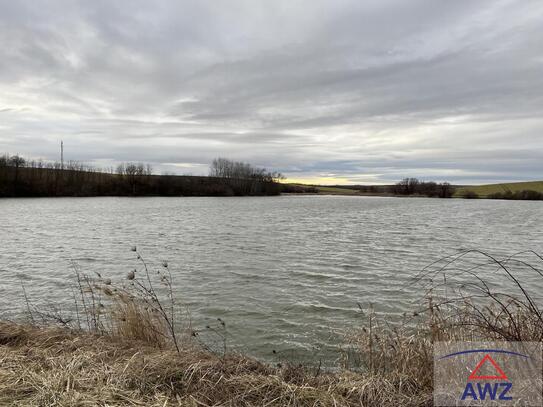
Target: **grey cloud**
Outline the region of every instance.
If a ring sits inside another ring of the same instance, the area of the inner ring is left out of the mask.
[[[537,0],[468,1],[436,2],[426,0],[265,2],[234,0],[218,3],[214,1],[47,1],[38,5],[30,1],[0,2],[0,82],[0,150],[48,159],[56,158],[59,140],[63,138],[71,158],[96,163],[136,160],[149,161],[158,168],[179,171],[172,164],[202,172],[213,157],[221,155],[265,165],[299,178],[331,176],[348,181],[390,182],[406,175],[469,182],[540,178],[543,166],[538,156],[542,151],[543,55],[543,5]]]

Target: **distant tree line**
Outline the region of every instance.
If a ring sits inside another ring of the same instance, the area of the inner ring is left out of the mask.
[[[394,185],[359,185],[349,186],[339,185],[336,187],[341,188],[354,189],[365,194],[388,195],[422,196],[430,197],[449,198],[453,196],[455,189],[452,185],[446,182],[442,183],[438,183],[431,181],[425,182],[415,178],[405,178]]]
[[[102,170],[73,161],[65,163],[27,160],[17,155],[12,156],[4,155],[0,157],[0,197],[33,196],[145,196],[149,195],[166,196],[208,196],[275,195],[280,193],[280,185],[276,182],[280,174],[270,173],[260,169],[255,170],[250,178],[236,178],[235,175],[206,177],[198,176],[153,175],[151,166],[140,163],[122,163],[115,169]],[[244,168],[252,167],[244,163]]]
[[[330,185],[327,187],[342,189],[348,189],[360,192],[360,194],[394,196],[402,195],[407,196],[419,196],[432,197],[449,198],[453,196],[455,192],[455,188],[447,182],[441,183],[420,181],[418,178],[406,178],[401,181],[393,185]],[[283,184],[283,192],[290,193],[318,193],[320,188],[316,185]]]
[[[452,185],[446,182],[438,183],[431,181],[428,182],[422,181],[416,178],[405,178],[389,188],[390,192],[396,195],[417,195],[430,197],[449,198],[453,196],[455,189]]]

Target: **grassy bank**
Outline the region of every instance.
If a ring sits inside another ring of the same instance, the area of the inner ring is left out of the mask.
[[[355,189],[351,188],[344,188],[333,186],[307,185],[301,184],[283,184],[283,192],[286,193],[311,194],[332,195],[359,195],[359,191]]]
[[[198,348],[184,347],[179,353],[172,349],[160,349],[145,342],[85,333],[72,333],[65,330],[41,329],[0,323],[0,359],[2,363],[0,370],[0,404],[19,406],[106,406],[263,406],[359,406],[366,402],[372,405],[385,405],[401,398],[399,392],[379,394],[381,390],[398,388],[398,382],[389,382],[387,378],[372,377],[347,372],[335,374],[316,372],[293,366],[281,368],[268,366],[241,355],[230,354],[225,357],[219,357]],[[407,393],[405,401],[414,401],[414,395]]]
[[[541,200],[543,192],[543,181],[532,181],[528,182],[506,183],[482,185],[458,186],[452,186],[451,188],[454,192],[452,197],[457,198],[485,198],[502,199],[525,200]],[[292,193],[299,193],[328,195],[367,196],[417,196],[421,197],[426,196],[424,193],[404,194],[398,192],[398,185],[364,186],[359,185],[341,186],[327,186],[295,184],[289,184],[288,187],[283,186],[283,190]]]
[[[486,198],[493,194],[502,193],[509,191],[513,193],[528,190],[543,193],[543,181],[534,181],[530,182],[526,182],[506,183],[494,184],[471,186],[465,186],[457,188],[454,197],[462,197],[469,192],[473,192],[482,198]]]
[[[479,251],[467,251],[443,259],[422,270],[412,281],[425,295],[419,306],[402,323],[392,323],[361,306],[360,325],[349,332],[338,348],[340,363],[334,369],[296,365],[286,362],[272,366],[243,355],[209,347],[200,337],[200,330],[179,320],[182,315],[171,294],[171,274],[167,263],[157,270],[150,270],[136,251],[140,266],[128,273],[121,283],[103,276],[88,276],[76,270],[74,297],[76,311],[70,316],[33,307],[28,301],[27,324],[0,322],[0,405],[22,406],[270,406],[430,406],[432,402],[432,344],[436,341],[461,340],[524,340],[541,341],[543,337],[543,319],[541,310],[527,287],[517,278],[521,274],[530,281],[541,279],[543,259],[533,252],[497,259]],[[513,287],[491,289],[484,276],[509,279]],[[471,278],[469,286],[465,285],[466,277]]]
[[[390,186],[361,186],[357,185],[349,186],[329,186],[315,185],[293,184],[283,184],[283,192],[286,193],[311,194],[324,195],[371,196],[394,196],[394,194],[388,190],[392,187]]]
[[[438,183],[431,181],[422,181],[416,178],[406,178],[401,181],[393,185],[325,185],[283,184],[283,192],[331,195],[348,195],[371,196],[394,196],[403,197],[407,196],[416,197],[424,197],[451,198],[454,192],[454,187],[448,183]]]

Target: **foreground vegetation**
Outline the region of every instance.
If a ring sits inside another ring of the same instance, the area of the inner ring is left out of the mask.
[[[281,178],[280,174],[269,172],[264,169],[254,167],[249,164],[222,159],[213,160],[210,177],[199,176],[153,175],[151,166],[140,163],[122,163],[115,169],[101,170],[75,162],[61,163],[57,162],[29,161],[19,156],[0,156],[0,197],[45,197],[68,196],[215,196],[276,195],[281,192],[281,187],[277,180]]]
[[[78,334],[56,329],[40,329],[0,323],[0,357],[2,361],[0,372],[0,404],[15,406],[226,406],[350,406],[391,404],[400,398],[398,392],[378,394],[385,389],[394,390],[399,384],[377,376],[371,379],[362,375],[347,372],[336,374],[314,372],[292,366],[281,368],[267,366],[255,360],[236,354],[219,357],[201,350],[184,347],[179,353],[172,349],[161,349],[144,342],[87,334]],[[405,401],[415,401],[410,395]]]
[[[75,270],[74,311],[70,314],[36,308],[27,298],[28,320],[26,324],[0,323],[0,404],[19,406],[264,406],[432,406],[432,345],[434,341],[459,340],[476,340],[541,341],[543,337],[543,317],[535,299],[519,278],[520,270],[529,281],[542,279],[543,258],[532,252],[523,253],[500,260],[480,251],[466,251],[432,264],[418,274],[412,282],[426,291],[425,304],[399,324],[384,320],[369,309],[361,309],[362,326],[349,332],[344,344],[337,344],[342,364],[332,371],[285,363],[273,367],[242,355],[228,352],[226,348],[214,349],[201,339],[201,331],[183,321],[179,306],[172,295],[171,274],[167,262],[158,270],[150,270],[142,256],[134,250],[140,264],[118,282],[100,275],[92,277]],[[482,276],[508,280],[512,287],[503,292],[493,288]]]

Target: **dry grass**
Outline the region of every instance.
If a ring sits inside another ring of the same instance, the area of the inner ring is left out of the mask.
[[[138,340],[148,344],[152,344],[157,347],[162,348],[167,347],[167,329],[162,319],[155,314],[134,301],[129,301],[125,302],[116,302],[112,305],[111,312],[111,320],[116,322],[112,326],[112,336],[119,337],[131,340]]]
[[[526,253],[536,259],[535,264],[528,263],[524,257],[514,256],[499,260],[479,251],[467,251],[435,263],[421,272],[415,280],[420,287],[427,287],[426,304],[400,324],[392,324],[369,311],[364,326],[352,333],[343,349],[343,363],[341,369],[332,372],[285,364],[281,367],[272,367],[245,356],[226,352],[213,353],[199,340],[197,331],[179,332],[172,336],[171,326],[180,326],[170,319],[176,316],[156,296],[150,276],[155,275],[162,281],[167,274],[139,272],[143,281],[125,287],[117,288],[100,276],[95,280],[79,275],[79,285],[85,293],[78,302],[83,309],[96,315],[79,314],[77,328],[58,320],[62,328],[0,323],[0,405],[31,406],[388,406],[428,406],[432,405],[433,345],[434,341],[505,340],[541,341],[543,337],[543,319],[537,300],[521,283],[516,273],[518,266],[530,271],[536,279],[542,278],[541,257],[532,252]],[[502,293],[491,287],[484,276],[507,277],[516,289]],[[109,305],[100,307],[103,293],[110,299]]]
[[[395,405],[400,402],[407,405],[424,405],[426,397],[414,397],[419,391],[416,385],[377,376],[370,377],[350,372],[334,374],[328,373],[316,375],[300,367],[273,368],[239,355],[231,355],[221,358],[197,348],[183,348],[179,354],[174,348],[159,349],[140,342],[90,334],[74,333],[59,329],[42,329],[3,323],[0,327],[0,404],[19,406],[211,406],[332,406]]]

